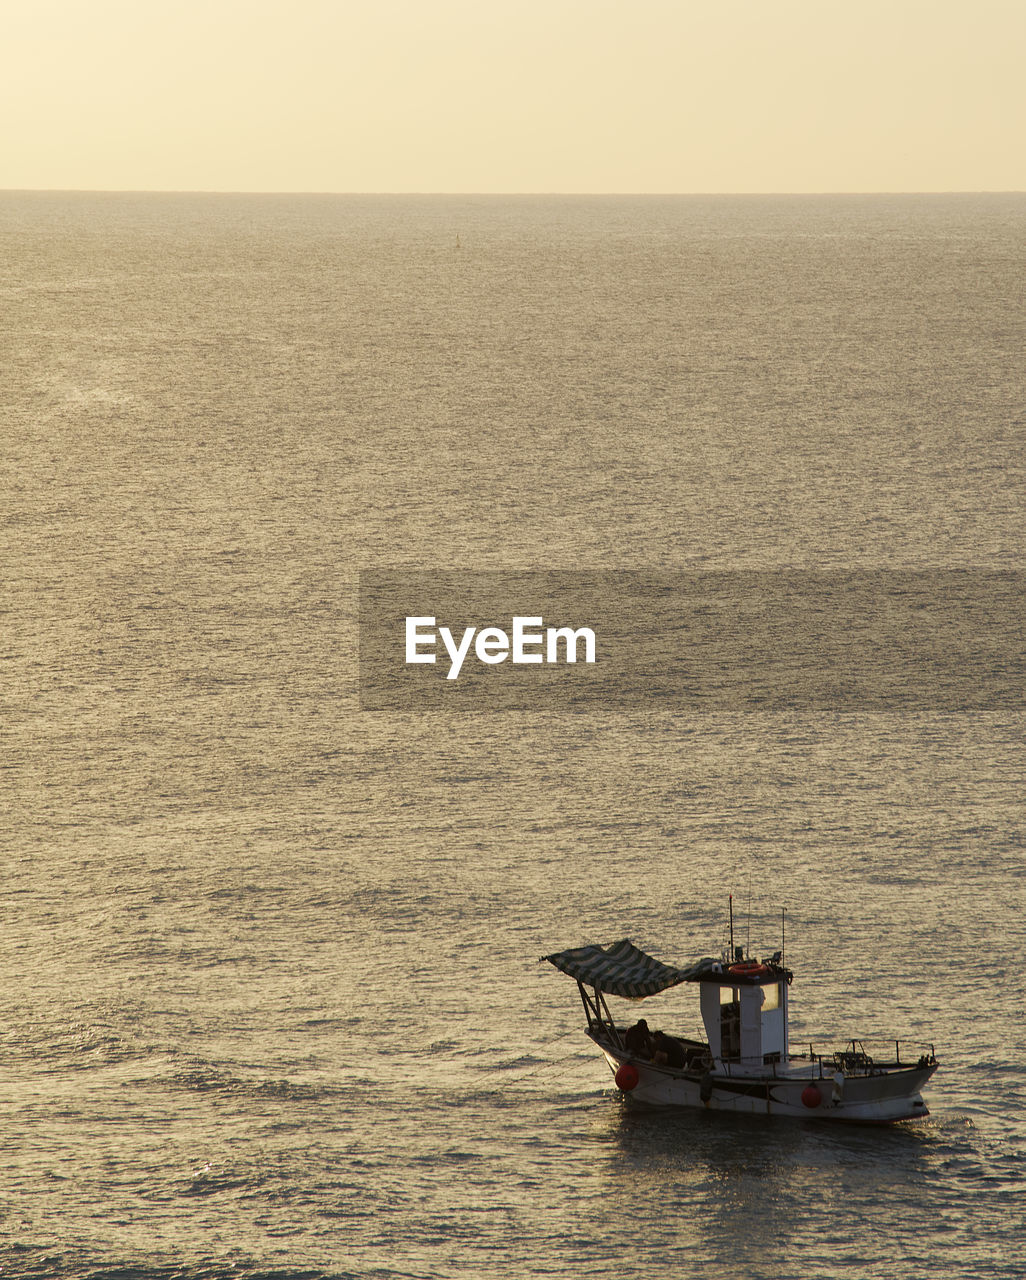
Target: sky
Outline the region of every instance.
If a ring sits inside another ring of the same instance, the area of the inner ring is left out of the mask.
[[[222,191],[580,193],[1022,191],[1026,184],[1026,0],[755,0],[204,0],[8,0],[0,45],[0,188]]]

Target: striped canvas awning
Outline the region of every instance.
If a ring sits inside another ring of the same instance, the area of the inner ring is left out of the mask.
[[[649,996],[686,981],[699,979],[702,974],[709,973],[714,962],[706,958],[685,969],[665,965],[633,945],[628,938],[604,948],[596,945],[581,947],[542,957],[561,971],[581,982],[608,994],[630,998]]]

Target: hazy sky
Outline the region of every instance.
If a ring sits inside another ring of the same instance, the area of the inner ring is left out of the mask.
[[[1026,190],[1026,0],[616,0],[113,0],[7,0],[2,35],[0,188],[38,188],[380,192],[697,192]]]

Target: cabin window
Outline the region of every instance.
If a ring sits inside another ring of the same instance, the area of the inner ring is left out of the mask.
[[[737,989],[720,987],[720,1056],[725,1060],[736,1060],[741,1056],[741,1037],[740,1006]]]
[[[764,998],[762,1008],[763,1013],[778,1009],[780,1006],[780,983],[773,983],[762,988]]]

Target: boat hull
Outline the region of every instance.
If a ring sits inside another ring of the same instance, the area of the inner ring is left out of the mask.
[[[626,1093],[632,1101],[652,1106],[690,1108],[730,1113],[799,1118],[837,1122],[885,1124],[922,1118],[929,1114],[920,1090],[936,1069],[936,1064],[884,1069],[872,1074],[825,1073],[815,1065],[804,1064],[769,1074],[749,1074],[732,1067],[703,1072],[683,1071],[616,1054],[600,1046],[614,1075],[624,1063],[631,1063],[638,1075],[637,1084]]]

